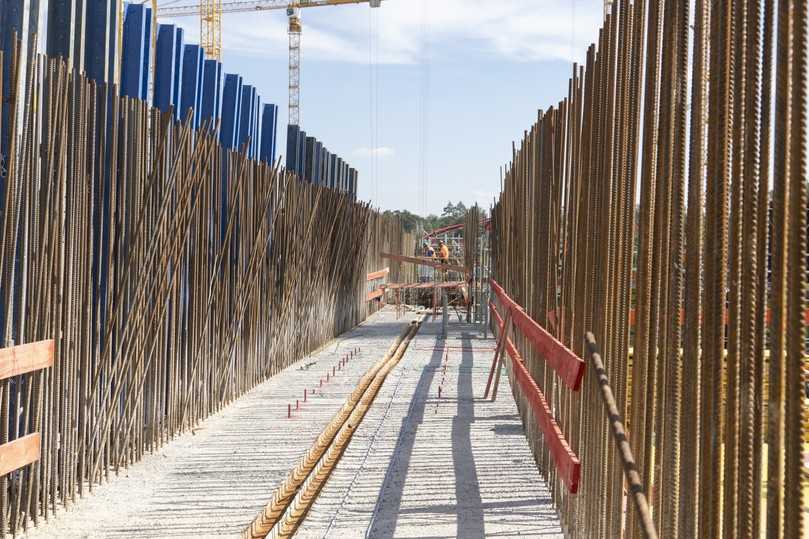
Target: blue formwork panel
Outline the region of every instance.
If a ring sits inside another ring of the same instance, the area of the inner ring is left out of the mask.
[[[184,48],[184,57],[182,66],[181,105],[181,112],[180,116],[184,121],[189,109],[193,109],[192,124],[194,128],[198,128],[200,119],[199,103],[201,95],[201,81],[203,57],[203,52],[200,46],[195,44],[187,44]]]
[[[328,150],[321,143],[321,147],[319,152],[318,173],[318,185],[326,185],[325,169],[325,165],[327,161],[328,157]]]
[[[156,58],[153,103],[154,107],[164,112],[168,112],[171,108],[174,101],[174,90],[176,47],[177,41],[176,37],[177,29],[174,25],[161,25],[158,28],[156,48]]]
[[[256,92],[254,100],[253,112],[251,120],[251,148],[250,157],[257,160],[259,155],[260,139],[260,129],[259,112],[261,109],[261,101],[260,97]]]
[[[356,200],[357,196],[357,180],[358,182],[357,171],[353,168],[349,168],[349,176],[350,180],[349,187],[349,193],[352,200]]]
[[[241,99],[242,85],[241,76],[234,74],[226,74],[223,91],[222,108],[222,118],[220,130],[220,140],[223,146],[227,149],[232,149],[236,146],[238,129],[239,105]]]
[[[303,174],[303,179],[313,184],[313,167],[315,160],[316,139],[314,137],[306,136],[305,143],[305,158]]]
[[[279,110],[277,105],[273,104],[269,104],[272,108],[271,123],[272,128],[271,129],[272,136],[270,148],[270,162],[275,162],[277,158],[278,144],[278,114]]]
[[[116,0],[110,0],[107,7],[109,26],[107,33],[107,55],[108,77],[109,82],[116,84],[120,84],[120,79],[116,78],[115,67],[121,53],[119,50],[119,25],[120,23],[119,18],[120,6]]]
[[[239,149],[239,139],[241,127],[241,118],[242,110],[247,104],[243,101],[242,97],[244,82],[240,76],[239,78],[238,97],[236,103],[234,130],[234,138],[233,149]]]
[[[71,39],[71,34],[73,30],[73,0],[49,0],[48,4],[47,21],[48,26],[47,35],[46,54],[51,57],[59,57],[66,58],[70,57]],[[19,2],[13,2],[5,12],[5,16],[1,26],[5,32],[3,42],[8,43],[15,26],[9,17],[22,17],[22,10]]]
[[[276,155],[277,119],[277,107],[273,104],[265,104],[262,113],[261,140],[261,146],[260,159],[272,165],[275,161]]]
[[[222,88],[223,84],[222,80],[223,68],[221,61],[216,61],[215,68],[216,72],[215,76],[216,86],[215,95],[217,96],[214,102],[214,116],[218,121],[221,117],[222,95]]]
[[[150,40],[147,31],[151,24],[147,24],[150,15],[150,9],[141,4],[127,4],[124,21],[121,69],[121,94],[128,97],[141,99],[145,100],[148,87],[148,67]]]
[[[184,32],[182,28],[177,28],[175,35],[174,58],[174,68],[172,96],[172,104],[175,114],[175,119],[179,120],[181,113],[182,79],[182,69],[184,58]]]
[[[321,161],[319,169],[320,171],[320,184],[324,186],[328,187],[328,164],[330,161],[331,154],[325,147],[321,153]]]
[[[88,78],[98,83],[111,82],[111,71],[108,57],[109,33],[115,29],[115,24],[110,24],[110,5],[113,0],[98,0],[87,6],[85,18],[85,56],[84,60],[85,72]]]
[[[305,131],[301,130],[298,135],[298,152],[297,167],[296,172],[300,179],[304,179],[305,165],[307,157],[306,148],[306,142],[307,136]]]
[[[330,161],[329,184],[330,188],[337,189],[337,168],[338,158],[336,155],[332,155]]]
[[[344,162],[343,161],[341,174],[342,176],[342,193],[348,193],[349,189],[349,185],[348,174],[349,167],[348,163]]]
[[[323,152],[324,150],[323,145],[320,141],[316,141],[314,148],[314,158],[312,176],[312,182],[317,184],[321,184],[321,176],[323,157]]]
[[[144,8],[144,53],[141,61],[141,65],[143,76],[141,80],[141,91],[142,99],[146,100],[148,95],[150,71],[151,53],[151,38],[152,26],[151,8]]]
[[[337,190],[342,191],[342,169],[343,163],[342,158],[336,156],[335,169],[335,187]]]
[[[239,123],[237,148],[241,151],[244,146],[248,141],[250,135],[251,127],[252,110],[254,103],[254,88],[250,85],[243,85],[241,93],[241,108],[239,116]]]
[[[297,125],[290,124],[287,126],[286,153],[286,170],[297,172],[297,165],[299,153],[298,150],[298,140],[300,129]]]
[[[221,65],[217,60],[209,59],[204,61],[204,69],[202,87],[203,87],[202,94],[201,121],[210,125],[215,126],[218,119],[219,103],[221,99],[220,91]]]
[[[205,59],[204,50],[201,46],[199,49],[197,63],[198,68],[197,79],[197,92],[195,105],[194,109],[195,125],[197,128],[201,125],[202,117],[202,104],[204,93],[204,87],[203,85],[205,73]]]

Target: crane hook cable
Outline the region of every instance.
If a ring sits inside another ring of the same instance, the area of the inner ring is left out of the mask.
[[[242,539],[262,539],[266,537],[291,537],[300,525],[348,444],[354,432],[373,402],[387,375],[400,361],[410,342],[417,332],[423,320],[423,316],[405,327],[380,361],[367,371],[341,408],[281,484],[275,490],[270,500],[264,508],[241,534]]]

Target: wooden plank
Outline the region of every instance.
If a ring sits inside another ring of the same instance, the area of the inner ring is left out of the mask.
[[[466,274],[467,270],[462,266],[448,264],[444,265],[439,262],[435,262],[414,257],[398,255],[382,252],[380,256],[391,260],[436,268],[441,268]]]
[[[380,297],[384,294],[384,290],[382,289],[379,289],[368,292],[367,295],[366,300],[371,301]]]
[[[515,324],[526,338],[530,341],[534,349],[559,376],[566,385],[575,391],[579,390],[585,369],[585,362],[530,317],[519,305],[510,298],[496,281],[492,279],[491,287],[505,307],[513,309],[512,315]]]
[[[41,438],[40,433],[32,433],[0,446],[0,476],[4,476],[9,473],[36,461],[40,458],[40,452]]]
[[[391,268],[387,267],[381,270],[367,274],[367,281],[371,281],[383,278],[387,276]]]
[[[0,380],[23,374],[52,366],[54,358],[54,341],[51,339],[0,349]]]
[[[383,285],[387,289],[393,290],[398,289],[425,288],[461,288],[463,293],[465,294],[466,281],[457,281],[435,282],[429,281],[431,282],[417,283],[390,283]]]
[[[511,358],[513,371],[517,382],[528,401],[537,424],[542,433],[557,471],[571,494],[575,494],[578,489],[581,473],[581,464],[579,459],[570,447],[552,413],[543,393],[529,373],[522,358],[510,338],[506,338],[505,350]],[[505,323],[493,302],[489,302],[490,308],[498,329],[501,333],[505,331]]]

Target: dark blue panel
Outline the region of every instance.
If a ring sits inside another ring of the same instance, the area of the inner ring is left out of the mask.
[[[250,156],[254,159],[258,159],[260,141],[259,118],[259,112],[261,109],[261,100],[257,93],[255,93],[251,122],[251,149]]]
[[[107,49],[109,41],[108,37],[110,6],[111,0],[97,0],[87,7],[85,30],[85,72],[88,78],[99,83],[108,82],[109,78],[108,54]]]
[[[134,98],[145,99],[148,82],[148,48],[149,39],[146,33],[146,14],[147,8],[140,4],[127,4],[124,22],[123,35],[121,95]]]
[[[277,159],[278,143],[278,106],[273,104],[272,105],[272,135],[270,155],[270,162],[274,163]]]
[[[290,171],[297,171],[297,162],[299,154],[298,149],[298,138],[300,130],[299,126],[290,124],[287,127],[287,137],[286,141],[287,145],[286,152],[286,169]]]
[[[158,28],[158,32],[156,48],[156,63],[153,102],[153,106],[164,112],[168,112],[174,101],[174,90],[176,47],[177,41],[176,36],[177,30],[175,26],[160,24]]]
[[[305,141],[305,159],[302,179],[311,183],[313,180],[313,172],[314,156],[316,145],[316,141],[314,137],[306,136]]]
[[[323,145],[319,140],[315,144],[314,155],[314,159],[312,175],[312,182],[317,184],[321,184],[322,178],[322,174],[323,152],[324,150]]]
[[[172,99],[171,103],[174,108],[175,114],[175,118],[179,121],[181,114],[182,76],[182,69],[184,58],[184,32],[182,28],[177,28],[175,36],[174,57],[174,67]]]
[[[222,87],[222,75],[223,71],[221,62],[217,61],[215,68],[215,78],[216,84],[214,106],[214,115],[215,119],[219,120],[221,116]]]
[[[220,133],[220,140],[223,146],[227,149],[233,149],[237,141],[239,109],[239,105],[241,98],[241,77],[235,74],[226,74],[222,102],[222,119]]]
[[[144,28],[143,41],[144,45],[143,49],[141,91],[142,99],[147,99],[150,73],[151,49],[151,27],[152,21],[151,12],[151,8],[146,7],[144,10]]]
[[[357,193],[358,175],[357,171],[353,168],[350,168],[349,176],[350,178],[350,185],[349,190],[352,200],[356,201],[357,197]]]
[[[49,0],[48,5],[48,14],[47,18],[48,24],[46,51],[47,55],[53,57],[69,58],[70,52],[72,22],[73,4],[72,0]],[[3,37],[7,41],[10,37],[12,27],[9,19],[3,21],[3,29],[7,31],[7,35]],[[18,17],[22,17],[22,10],[18,7],[20,3],[14,2],[18,5],[13,7],[13,11],[19,11]],[[6,17],[10,16],[12,9],[6,13]]]
[[[186,117],[189,109],[193,109],[192,124],[195,128],[198,127],[197,116],[197,105],[200,86],[199,84],[200,68],[200,49],[199,45],[193,44],[187,44],[184,48],[184,56],[182,70],[181,111],[180,116],[183,121]]]
[[[239,150],[239,135],[241,128],[241,116],[243,107],[246,105],[243,101],[242,97],[242,93],[244,82],[240,75],[238,81],[239,79],[238,91],[236,101],[236,107],[234,119],[234,134],[233,149]]]
[[[218,114],[220,95],[219,91],[220,87],[219,77],[220,73],[220,64],[215,60],[209,59],[204,61],[205,67],[204,72],[202,110],[202,123],[209,122],[213,127],[218,119]]]
[[[254,104],[255,89],[250,85],[243,85],[241,93],[241,110],[239,116],[238,143],[237,148],[241,151],[242,147],[247,143],[251,133],[252,121],[252,111]],[[249,148],[247,150],[249,154]]]
[[[305,177],[305,165],[307,158],[307,145],[306,141],[307,137],[306,132],[301,130],[298,136],[298,152],[297,167],[296,171],[299,178],[303,180]]]
[[[107,34],[107,54],[108,80],[115,84],[119,84],[120,80],[116,77],[115,68],[120,52],[118,49],[119,45],[118,41],[119,35],[119,25],[122,22],[118,20],[119,6],[117,1],[111,0],[108,4],[108,16],[109,26]]]
[[[324,186],[328,186],[327,165],[330,159],[330,152],[324,147],[321,153],[321,160],[319,168],[319,183]]]
[[[273,104],[265,104],[263,108],[262,118],[261,141],[261,152],[260,159],[265,162],[271,165],[275,163],[275,155],[277,130],[277,107]],[[288,136],[288,141],[293,137]],[[286,168],[290,168],[288,164]]]
[[[204,92],[204,87],[203,87],[205,63],[204,56],[204,49],[200,46],[198,50],[197,67],[197,91],[196,100],[194,108],[195,112],[195,127],[199,127],[201,125],[202,115],[202,103]]]
[[[331,188],[336,189],[338,188],[337,179],[337,171],[338,157],[332,154],[330,162],[329,185]]]

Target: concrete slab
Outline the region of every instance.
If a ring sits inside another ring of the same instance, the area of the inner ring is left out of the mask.
[[[501,378],[498,399],[493,403],[482,399],[495,345],[494,339],[479,339],[473,327],[460,323],[453,317],[447,340],[440,339],[441,319],[427,320],[397,367],[393,370],[297,535],[302,538],[472,538],[514,536],[539,537],[562,537],[559,519],[552,505],[548,489],[537,470],[505,374]]]
[[[360,378],[384,353],[414,316],[410,313],[398,321],[392,309],[372,315],[365,323],[335,340],[319,352],[298,362],[248,393],[224,410],[205,421],[194,432],[178,437],[160,450],[122,472],[120,476],[101,486],[66,510],[60,508],[55,516],[26,535],[32,538],[117,538],[234,537],[249,524],[271,496],[273,491],[339,409]],[[360,346],[360,354],[332,377],[331,372],[345,352]],[[288,420],[287,405],[303,398],[304,388],[317,390]],[[321,389],[318,382],[328,371],[330,380]]]

